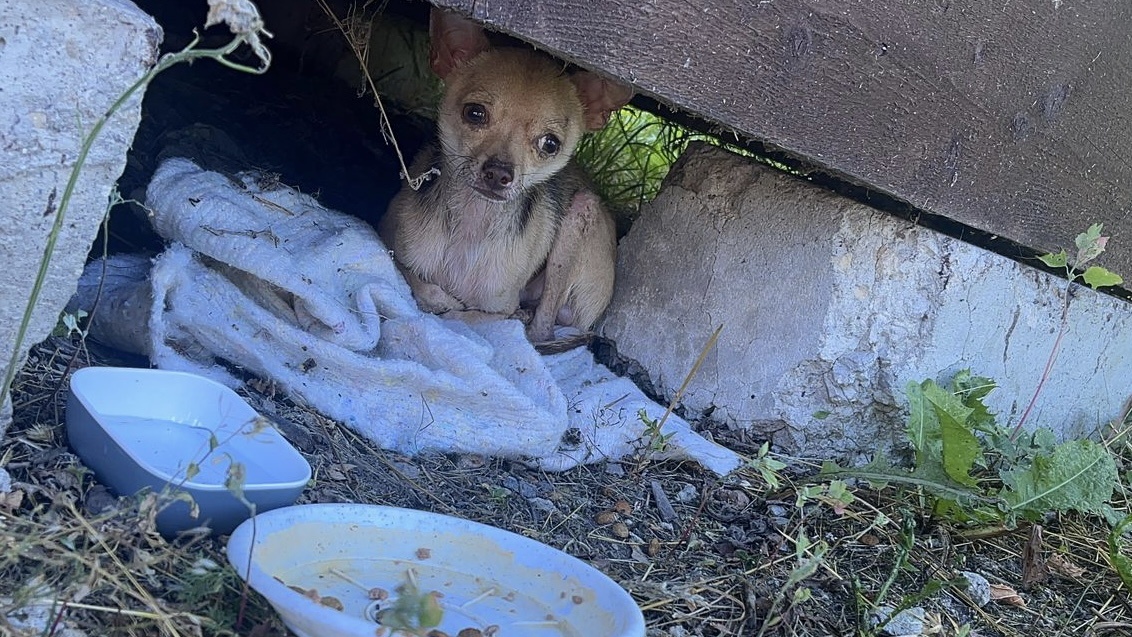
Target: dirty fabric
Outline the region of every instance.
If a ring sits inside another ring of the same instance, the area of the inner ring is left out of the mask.
[[[648,399],[629,381],[614,375],[582,348],[544,358],[531,347],[518,320],[493,320],[472,324],[419,312],[407,286],[375,232],[362,221],[322,207],[312,198],[258,173],[245,173],[234,178],[203,170],[186,159],[169,159],[157,170],[146,192],[155,230],[171,244],[154,260],[125,256],[90,264],[80,286],[76,304],[90,308],[102,278],[101,301],[90,330],[93,336],[148,356],[157,367],[200,373],[235,387],[241,382],[227,370],[234,366],[268,379],[311,407],[346,424],[381,447],[411,454],[423,450],[515,457],[547,470],[564,470],[579,464],[623,457],[649,447],[642,418],[660,419],[665,409]],[[720,475],[740,466],[739,456],[693,433],[686,422],[670,414],[661,433],[668,437],[659,456],[693,459]]]

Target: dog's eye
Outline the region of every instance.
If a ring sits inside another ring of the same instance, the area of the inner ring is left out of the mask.
[[[539,149],[543,154],[554,156],[560,149],[561,143],[558,137],[552,134],[547,134],[541,137],[540,137],[537,143]]]
[[[476,126],[483,126],[487,124],[489,119],[486,107],[481,104],[475,103],[469,103],[464,105],[462,114],[465,121]]]

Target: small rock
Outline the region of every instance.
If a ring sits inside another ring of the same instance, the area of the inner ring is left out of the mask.
[[[12,488],[12,481],[9,473],[4,469],[0,467],[0,494],[5,494],[10,492]]]
[[[881,630],[882,634],[894,637],[917,636],[923,633],[925,626],[925,610],[921,607],[914,607],[902,611],[888,620],[894,611],[893,607],[885,605],[877,608],[870,615],[870,625],[878,628],[881,624],[885,624]]]
[[[547,499],[539,497],[528,498],[528,501],[533,508],[548,514],[555,514],[560,513],[554,503]]]
[[[625,476],[625,471],[620,463],[611,461],[606,463],[605,468],[605,473],[616,476]]]
[[[503,486],[525,498],[532,498],[539,495],[538,489],[535,485],[511,475],[508,475],[503,478]]]
[[[697,489],[693,485],[684,483],[676,495],[677,501],[686,504],[697,501],[699,497]]]
[[[613,535],[621,540],[629,537],[630,533],[626,524],[623,522],[618,521],[613,523],[610,528]]]
[[[391,464],[407,479],[414,480],[421,476],[421,470],[418,466],[409,462],[398,460],[393,460]]]
[[[982,575],[974,572],[966,571],[961,571],[960,575],[966,579],[968,583],[966,592],[971,599],[980,607],[984,606],[990,602],[991,596],[991,589],[989,581]]]
[[[768,513],[773,517],[786,517],[788,512],[786,507],[778,504],[768,504],[767,509]]]
[[[117,506],[118,502],[117,498],[110,493],[107,488],[101,485],[95,484],[91,488],[85,495],[83,499],[83,507],[88,516],[96,517],[113,509]]]
[[[648,564],[650,561],[644,552],[641,551],[638,545],[631,545],[631,553],[630,555],[633,560],[639,563]]]

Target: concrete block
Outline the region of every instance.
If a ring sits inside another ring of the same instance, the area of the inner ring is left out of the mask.
[[[6,374],[16,337],[58,208],[84,137],[110,105],[155,62],[162,31],[148,15],[126,0],[39,0],[0,2],[0,212],[0,263],[5,271],[0,278],[0,378]],[[107,124],[83,167],[48,270],[46,282],[21,349],[21,361],[28,345],[46,338],[71,295],[106,209],[110,189],[121,173],[139,121],[142,96],[140,92]],[[0,408],[0,433],[11,419]]]
[[[717,148],[695,144],[673,168],[660,195],[644,211],[620,246],[615,297],[599,329],[616,343],[619,354],[640,363],[656,388],[671,397],[684,379],[715,326],[724,325],[720,340],[681,401],[689,417],[705,416],[751,430],[795,454],[814,457],[858,457],[899,441],[906,416],[903,388],[909,380],[946,380],[963,367],[996,379],[1000,386],[988,401],[1003,423],[1016,423],[1033,393],[1057,336],[1066,281],[875,210]],[[1119,414],[1132,391],[1132,304],[1074,285],[1067,332],[1054,369],[1027,423],[1049,427],[1063,437],[1090,435]]]

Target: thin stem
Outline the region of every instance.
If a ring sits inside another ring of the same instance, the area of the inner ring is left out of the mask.
[[[710,336],[683,382],[669,403],[663,415],[658,422],[657,427],[657,431],[661,430],[667,419],[682,398],[684,393],[702,365],[708,354],[714,347],[723,328],[722,323]]]
[[[1061,343],[1068,329],[1068,311],[1070,304],[1072,286],[1076,276],[1072,276],[1067,283],[1066,291],[1063,297],[1063,304],[1058,334],[1052,347],[1044,369],[1033,394],[1027,406],[1010,436],[1012,442],[1016,441],[1040,395],[1045,383],[1050,376],[1060,348]]]
[[[319,6],[334,23],[336,27],[347,41],[359,64],[363,75],[370,90],[374,97],[375,104],[379,111],[382,129],[394,150],[401,168],[401,174],[406,180],[412,190],[418,190],[423,183],[440,173],[435,167],[420,175],[412,176],[403,156],[377,88],[366,64],[366,56],[356,42],[350,37],[348,28],[327,4],[326,0],[318,0]]]

